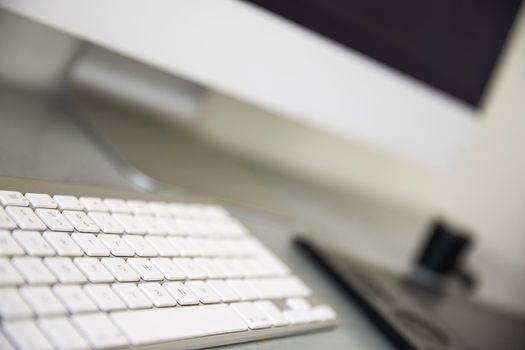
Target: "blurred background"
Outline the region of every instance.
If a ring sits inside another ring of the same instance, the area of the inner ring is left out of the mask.
[[[474,297],[510,310],[525,310],[525,62],[525,15],[521,1],[404,1],[393,3],[381,1],[157,1],[153,2],[101,1],[0,1],[0,175],[33,177],[135,187],[145,190],[173,186],[292,218],[300,226],[320,232],[355,254],[396,271],[408,271],[416,249],[430,220],[438,215],[469,229],[477,239],[469,262],[481,281]]]

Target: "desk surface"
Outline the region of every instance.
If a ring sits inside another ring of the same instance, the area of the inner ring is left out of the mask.
[[[318,349],[329,344],[331,349],[390,349],[390,347],[369,323],[332,283],[329,279],[318,271],[315,265],[299,253],[293,246],[290,225],[303,229],[307,227],[311,234],[320,234],[357,256],[362,256],[377,263],[402,271],[410,264],[410,253],[418,241],[417,234],[425,223],[425,217],[406,215],[382,206],[375,206],[361,199],[347,198],[269,171],[250,167],[243,163],[237,164],[225,154],[220,176],[211,181],[200,175],[192,186],[205,189],[199,194],[224,197],[213,188],[231,189],[237,188],[236,194],[249,193],[248,197],[239,196],[238,201],[241,205],[230,205],[235,214],[254,230],[263,241],[287,262],[294,272],[301,276],[320,298],[333,306],[339,314],[340,326],[330,331],[268,341],[231,346],[237,349],[252,349],[264,347],[275,349]],[[0,94],[0,175],[127,187],[133,187],[125,170],[79,126],[79,121],[48,100],[3,90]],[[206,151],[201,149],[190,157],[179,151],[172,154],[171,163],[180,165],[189,159],[207,158]],[[203,161],[195,171],[203,173],[214,173],[216,164]],[[192,187],[191,176],[180,176],[180,184],[175,179],[172,183]],[[250,196],[256,196],[263,193],[265,203],[261,204],[250,200]],[[286,214],[281,221],[270,212],[283,210]],[[215,150],[210,150],[216,162],[221,162]],[[250,191],[239,190],[239,186],[251,187]],[[193,152],[191,145],[186,145],[186,152]],[[235,203],[235,198],[230,197],[226,202]],[[177,191],[176,187],[165,189]],[[254,206],[262,209],[254,211]]]

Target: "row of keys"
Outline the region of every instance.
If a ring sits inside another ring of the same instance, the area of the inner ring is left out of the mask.
[[[122,235],[98,235],[82,233],[74,233],[70,235],[64,232],[55,232],[47,231],[42,234],[36,231],[16,231],[10,232],[0,230],[0,256],[16,256],[20,255],[41,256],[80,256],[84,255],[101,257],[113,255],[113,256],[128,257],[136,256],[143,257],[154,257],[158,256],[169,257],[229,257],[246,258],[251,257],[256,258],[269,265],[274,273],[283,274],[288,272],[286,268],[254,239],[232,240],[171,237]],[[247,268],[259,271],[262,267],[250,264]]]
[[[29,230],[37,230],[41,231],[47,229],[54,231],[72,231],[98,233],[98,232],[119,234],[126,233],[130,234],[177,235],[207,235],[230,236],[242,236],[246,234],[245,228],[231,217],[208,221],[183,218],[159,217],[140,214],[135,215],[123,213],[87,212],[68,210],[60,211],[56,209],[42,208],[32,209],[28,207],[14,206],[9,206],[4,209],[0,206],[0,228],[9,229],[19,228]]]
[[[107,312],[120,310],[159,307],[169,307],[181,305],[211,304],[225,302],[249,301],[273,298],[278,293],[283,298],[298,299],[297,296],[307,296],[305,291],[297,286],[297,282],[289,278],[261,280],[252,279],[244,280],[222,280],[174,282],[147,282],[139,283],[87,284],[83,286],[77,284],[48,286],[25,286],[18,289],[14,288],[0,288],[0,316],[3,320],[8,319],[29,318],[35,315],[39,317],[101,311]],[[266,294],[258,293],[254,286],[258,283],[266,284]],[[293,310],[309,309],[309,305],[305,299],[299,299],[308,305],[306,308],[295,307],[298,303],[287,305]],[[277,285],[282,282],[287,285],[287,289],[283,290]],[[274,292],[267,292],[272,288]],[[290,287],[295,283],[296,287]]]
[[[10,260],[0,257],[0,285],[20,285],[25,282],[32,284],[79,283],[89,282],[96,283],[112,282],[116,280],[121,282],[173,280],[265,277],[280,276],[273,271],[269,270],[257,261],[253,259],[199,258],[154,258],[150,259],[142,258],[130,258],[126,259],[114,257],[103,258],[79,257],[73,259],[65,257],[47,257],[43,259],[35,257],[15,257]],[[258,270],[250,268],[250,266],[257,267]]]
[[[225,217],[229,215],[227,211],[223,208],[215,205],[168,203],[155,201],[149,202],[137,200],[107,199],[103,199],[96,197],[78,197],[67,195],[54,195],[52,198],[50,195],[41,193],[26,193],[25,196],[21,193],[16,191],[0,191],[0,203],[4,206],[31,206],[35,208],[42,208],[79,211],[83,210],[99,212],[128,213],[151,215],[168,216],[188,217],[204,219],[209,219]]]
[[[331,320],[335,318],[334,310],[324,304],[305,310],[299,310],[301,317],[291,316],[298,312],[291,310],[283,312],[270,301],[259,301],[257,302],[241,302],[228,305],[223,304],[192,306],[181,308],[170,308],[113,312],[109,315],[102,313],[81,314],[68,317],[64,316],[49,318],[44,317],[37,320],[22,320],[8,321],[3,324],[3,329],[18,349],[24,350],[37,348],[42,350],[65,349],[86,350],[90,348],[103,349],[133,345],[137,346],[190,338],[245,331],[249,329],[258,329]],[[7,339],[3,342],[7,346]]]

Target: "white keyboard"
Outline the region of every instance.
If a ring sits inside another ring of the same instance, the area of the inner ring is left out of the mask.
[[[222,207],[211,205],[173,203],[32,193],[3,190],[0,194],[0,349],[76,349],[137,348],[164,343],[170,349],[203,347],[287,335],[333,325],[336,315],[330,306],[311,303],[311,290]]]

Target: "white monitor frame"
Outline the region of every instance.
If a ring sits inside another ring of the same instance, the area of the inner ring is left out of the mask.
[[[120,53],[282,116],[298,120],[342,136],[370,144],[408,159],[443,168],[451,168],[462,159],[477,128],[478,121],[476,109],[437,90],[260,8],[237,0],[134,0],[88,0],[0,0],[0,6],[19,14]]]

